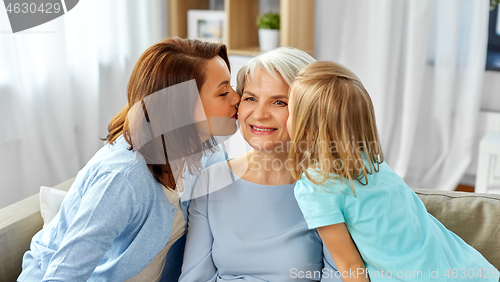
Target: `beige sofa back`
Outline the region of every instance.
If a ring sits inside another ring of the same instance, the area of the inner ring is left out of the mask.
[[[16,281],[22,269],[22,258],[25,252],[29,250],[31,239],[43,226],[43,220],[40,213],[40,206],[39,195],[36,194],[0,210],[0,281]],[[53,187],[58,189],[67,191],[75,179],[71,179]]]
[[[428,211],[448,228],[483,254],[496,268],[500,270],[500,195],[490,195],[456,192],[446,192],[416,189],[417,194],[425,204]],[[29,248],[32,236],[42,228],[43,223],[40,213],[39,196],[37,194],[0,210],[0,281],[15,281],[21,272],[22,258],[24,254]],[[68,190],[75,179],[71,179],[54,187],[63,190]]]
[[[461,192],[450,192],[430,190],[415,189],[416,193],[424,203],[429,213],[431,214],[457,235],[480,252],[491,263],[498,269],[500,269],[500,195],[488,194],[480,194]]]

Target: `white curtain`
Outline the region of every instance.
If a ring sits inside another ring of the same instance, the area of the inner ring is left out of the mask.
[[[335,61],[349,68],[361,79],[373,100],[381,140],[387,163],[412,187],[453,190],[462,178],[472,158],[475,124],[479,112],[487,46],[489,7],[488,0],[322,0],[316,0],[316,54],[318,59]]]
[[[63,16],[45,24],[13,35],[4,6],[0,10],[0,208],[36,193],[41,185],[50,186],[75,176],[77,172],[104,143],[98,138],[106,137],[108,121],[126,104],[126,88],[133,66],[143,51],[166,36],[166,0],[136,1],[84,0]]]

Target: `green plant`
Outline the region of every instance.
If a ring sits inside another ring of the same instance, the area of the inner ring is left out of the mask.
[[[490,10],[494,10],[496,8],[494,7],[500,4],[500,0],[490,0]]]
[[[272,12],[268,13],[260,14],[257,18],[256,25],[257,23],[258,28],[265,29],[280,29],[280,15],[277,13],[273,13]]]

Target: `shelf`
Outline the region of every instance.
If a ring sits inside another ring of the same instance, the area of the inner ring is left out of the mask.
[[[250,56],[259,52],[258,43],[258,29],[256,25],[256,19],[259,13],[259,0],[225,0],[226,22],[224,30],[225,36],[225,41],[230,55],[239,55]],[[314,22],[315,0],[280,0],[280,14],[281,18],[280,41],[280,46],[291,46],[305,51],[311,54],[314,52]],[[170,28],[170,36],[187,37],[187,11],[190,9],[208,9],[209,4],[209,0],[170,0],[169,8]]]
[[[187,38],[187,11],[191,9],[209,9],[209,0],[169,0],[169,34],[171,37],[176,36],[183,38]]]
[[[281,0],[280,3],[281,28],[280,33],[280,37],[281,46],[291,46],[305,51],[311,54],[314,52],[314,44],[315,36],[314,32],[315,22],[315,0]]]
[[[250,56],[254,55],[260,52],[260,50],[258,46],[253,46],[255,47],[249,47],[237,49],[229,49],[228,52],[231,55],[235,55]]]

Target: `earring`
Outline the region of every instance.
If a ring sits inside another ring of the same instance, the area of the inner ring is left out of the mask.
[[[239,108],[239,104],[238,104],[235,106],[237,110]]]

